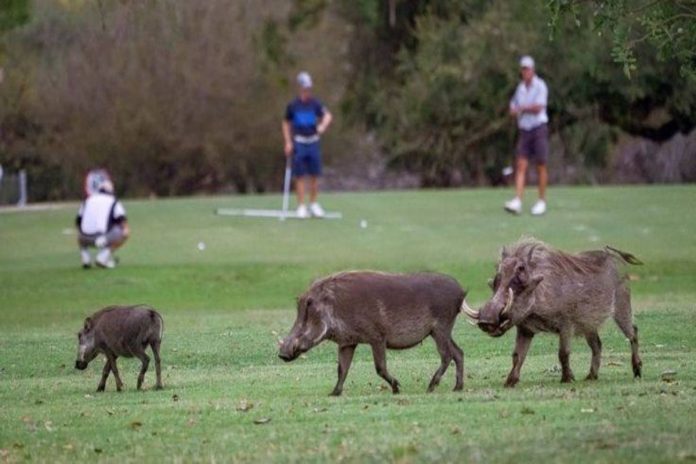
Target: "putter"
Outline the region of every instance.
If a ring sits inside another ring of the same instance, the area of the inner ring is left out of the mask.
[[[282,222],[286,219],[288,211],[289,203],[290,190],[291,174],[291,157],[286,155],[286,163],[284,179],[284,184],[282,204],[282,214],[279,218]]]

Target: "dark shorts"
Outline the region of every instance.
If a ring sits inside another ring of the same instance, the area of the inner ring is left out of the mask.
[[[123,228],[119,225],[115,225],[105,234],[107,239],[107,246],[111,246],[113,244],[121,241],[124,237],[124,233]],[[85,234],[80,231],[78,239],[79,244],[81,247],[85,247],[96,246],[95,241],[101,234]]]
[[[548,154],[548,129],[547,124],[544,124],[531,130],[520,130],[517,145],[517,156],[524,158],[534,163],[541,165],[546,165]]]
[[[319,142],[309,143],[304,143],[294,142],[294,152],[292,166],[292,172],[294,177],[300,177],[308,175],[313,176],[320,176],[322,171],[321,158],[319,146]]]

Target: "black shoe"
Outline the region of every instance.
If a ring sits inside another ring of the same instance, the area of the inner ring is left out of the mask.
[[[85,270],[91,269],[91,264],[82,264],[82,268]]]

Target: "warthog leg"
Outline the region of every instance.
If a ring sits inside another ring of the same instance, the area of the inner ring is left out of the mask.
[[[139,353],[135,354],[136,357],[141,360],[142,366],[141,364],[141,369],[137,379],[137,389],[140,390],[144,381],[144,377],[149,365],[150,358],[143,350]]]
[[[114,375],[116,383],[117,391],[122,391],[123,387],[123,383],[120,377],[118,370],[116,361],[117,357],[111,352],[107,352],[106,355],[112,371]]]
[[[615,321],[621,330],[630,342],[632,353],[632,365],[634,377],[641,377],[642,361],[639,354],[638,329],[632,322],[632,309],[630,301],[630,292],[627,288],[623,287],[616,290],[615,308],[614,317]]]
[[[585,335],[586,340],[592,352],[592,356],[590,369],[589,373],[586,378],[586,380],[596,380],[598,377],[598,372],[600,367],[601,361],[601,353],[602,345],[601,340],[597,332],[593,332]]]
[[[506,387],[513,387],[518,383],[520,375],[520,371],[525,359],[534,335],[533,333],[518,326],[517,330],[516,343],[512,356],[513,366],[504,385]]]
[[[356,345],[349,345],[345,346],[339,346],[338,353],[338,380],[330,396],[340,396],[342,392],[344,382],[347,376],[353,357],[354,352],[356,348]]]
[[[572,333],[567,330],[561,330],[559,337],[559,349],[558,354],[560,363],[561,363],[562,374],[561,383],[569,383],[575,380],[569,361],[570,351],[570,344],[572,336]]]
[[[394,394],[399,394],[399,382],[388,373],[386,361],[386,345],[384,341],[371,344],[376,371],[380,377],[387,381],[390,385]]]
[[[109,359],[107,359],[103,368],[102,375],[101,379],[98,385],[97,392],[103,392],[105,389],[106,382],[109,374],[111,371],[111,365]]]
[[[159,390],[163,388],[161,378],[161,362],[159,350],[160,350],[160,342],[156,341],[151,343],[151,348],[153,352],[155,362],[156,376],[156,383],[155,388]]]
[[[463,376],[464,372],[463,361],[463,352],[450,336],[450,343],[455,363],[456,369],[456,381],[454,391],[459,391],[463,389]]]
[[[439,383],[452,361],[454,356],[453,355],[449,335],[442,333],[432,333],[431,335],[435,341],[437,349],[441,357],[441,364],[434,374],[427,389],[427,392],[432,392]]]

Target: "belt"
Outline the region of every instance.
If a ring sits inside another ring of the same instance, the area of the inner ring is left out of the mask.
[[[320,138],[318,134],[316,134],[309,136],[295,135],[293,138],[294,142],[306,144],[318,142]]]

